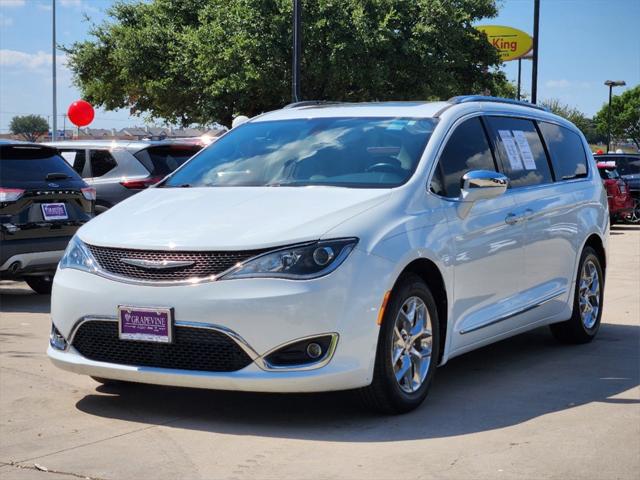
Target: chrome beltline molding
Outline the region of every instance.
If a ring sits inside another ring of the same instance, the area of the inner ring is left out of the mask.
[[[318,334],[299,338],[289,341],[278,346],[261,355],[256,352],[245,339],[232,330],[223,326],[207,323],[183,321],[175,321],[174,326],[190,328],[214,330],[225,335],[237,344],[251,359],[255,363],[263,370],[285,372],[311,370],[320,368],[328,364],[333,357],[337,346],[339,335],[334,332]],[[269,364],[265,359],[265,357],[277,350],[291,344],[308,339],[320,337],[330,335],[331,339],[329,348],[326,354],[320,359],[314,363],[302,365],[282,366],[274,366]],[[87,322],[96,321],[107,321],[118,323],[118,318],[114,316],[90,315],[82,317],[75,323],[70,332],[66,347],[64,351],[68,351],[73,344],[74,338],[80,326]]]
[[[483,324],[471,327],[467,329],[460,330],[460,334],[465,334],[473,332],[509,319],[532,310],[566,293],[567,289],[562,289],[545,297],[541,300],[535,303],[518,310],[506,314],[498,318]]]

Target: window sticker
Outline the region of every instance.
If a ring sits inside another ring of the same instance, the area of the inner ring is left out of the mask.
[[[526,138],[524,131],[519,130],[515,130],[512,132],[515,139],[516,144],[518,148],[525,167],[528,170],[536,170],[536,166],[534,158],[529,144]]]
[[[404,120],[394,120],[389,123],[389,124],[386,129],[389,130],[402,130],[408,123],[408,121]]]
[[[511,131],[507,130],[499,130],[498,132],[500,136],[508,157],[510,165],[512,171],[516,171],[523,170],[524,168],[518,147],[517,147],[513,136]]]

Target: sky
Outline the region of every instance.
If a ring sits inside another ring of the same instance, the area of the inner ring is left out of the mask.
[[[589,116],[597,112],[607,99],[608,91],[603,82],[608,79],[625,80],[628,86],[613,91],[619,93],[640,83],[640,34],[638,30],[640,15],[640,0],[541,0],[539,56],[538,100],[556,99],[574,106]],[[0,133],[7,133],[10,120],[16,114],[37,114],[50,118],[52,114],[51,0],[0,0]],[[57,44],[67,45],[88,38],[89,23],[83,19],[86,13],[94,23],[99,23],[106,17],[104,12],[114,0],[56,0],[57,32]],[[533,0],[502,0],[498,2],[500,12],[498,18],[480,20],[479,25],[504,25],[517,28],[533,35]],[[58,128],[62,129],[63,115],[73,101],[81,98],[79,91],[73,86],[71,73],[64,65],[64,55],[59,51],[57,55],[58,114]],[[127,111],[109,111],[97,110],[95,119],[91,126],[97,128],[117,128],[144,124],[144,119],[130,116]],[[531,61],[523,61],[523,91],[531,92]],[[517,61],[506,62],[503,67],[509,79],[515,81],[517,74]]]

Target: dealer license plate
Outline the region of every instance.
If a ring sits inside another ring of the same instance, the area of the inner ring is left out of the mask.
[[[173,318],[173,309],[169,308],[155,308],[124,306],[118,306],[119,339],[148,342],[172,343]]]
[[[68,220],[68,215],[65,203],[42,203],[41,206],[43,217],[45,221],[58,220]]]

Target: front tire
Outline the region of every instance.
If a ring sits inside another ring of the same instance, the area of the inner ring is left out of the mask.
[[[50,294],[52,289],[53,279],[52,275],[45,277],[29,277],[25,278],[25,281],[29,286],[34,291],[39,294]]]
[[[594,249],[586,246],[582,253],[576,281],[572,317],[566,321],[550,325],[551,332],[561,343],[580,344],[588,343],[593,340],[597,334],[600,326],[602,312],[604,289],[604,276],[599,257]]]
[[[401,277],[393,290],[383,318],[377,346],[373,380],[371,385],[360,390],[362,400],[369,407],[379,412],[391,414],[406,413],[418,407],[425,399],[434,376],[438,361],[440,340],[438,316],[435,300],[428,287],[422,279],[414,274],[406,274]]]

